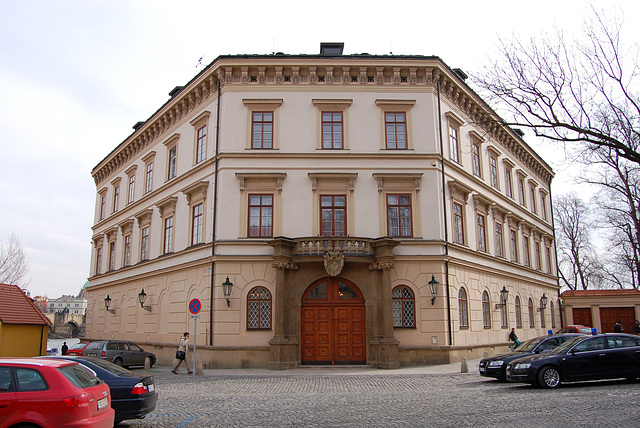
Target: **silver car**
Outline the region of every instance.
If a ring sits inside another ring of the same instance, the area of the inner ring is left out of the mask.
[[[156,362],[156,358],[154,354],[146,351],[139,346],[128,341],[114,340],[100,341],[91,342],[84,350],[84,356],[101,358],[123,367],[138,366],[145,366],[145,361],[149,358],[149,367],[153,366]]]

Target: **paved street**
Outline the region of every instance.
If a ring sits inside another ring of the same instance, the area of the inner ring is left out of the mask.
[[[143,420],[122,422],[121,427],[372,427],[426,426],[433,427],[474,426],[565,426],[639,426],[640,384],[615,381],[563,385],[560,389],[552,391],[539,389],[526,385],[503,383],[480,377],[477,373],[477,360],[469,363],[469,373],[460,373],[460,364],[431,367],[407,368],[389,371],[366,368],[304,368],[286,371],[250,370],[205,370],[203,376],[173,375],[166,366],[148,370],[154,374],[160,395],[156,411]]]

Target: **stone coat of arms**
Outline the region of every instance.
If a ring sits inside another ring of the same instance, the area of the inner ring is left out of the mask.
[[[325,253],[324,258],[324,264],[327,274],[334,277],[340,274],[343,268],[344,264],[344,254],[337,250],[330,250]]]

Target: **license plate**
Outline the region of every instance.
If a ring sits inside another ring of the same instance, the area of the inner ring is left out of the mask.
[[[154,384],[149,384],[148,386],[148,390],[149,392],[153,392],[155,389],[155,388]]]
[[[479,368],[479,372],[481,373],[485,373],[485,368]]]
[[[102,408],[108,407],[109,404],[108,399],[107,397],[97,400],[98,410],[104,409]]]

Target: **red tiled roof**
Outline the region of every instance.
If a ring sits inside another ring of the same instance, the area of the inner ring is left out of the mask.
[[[37,307],[33,302],[19,287],[14,285],[0,284],[0,322],[4,324],[18,324],[41,325],[51,325],[50,321]]]
[[[600,296],[621,296],[636,295],[640,295],[640,290],[634,289],[601,289],[599,290],[568,290],[561,293],[561,297],[577,297]]]

